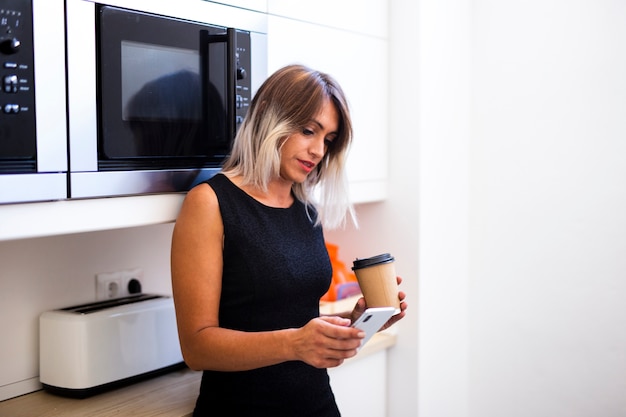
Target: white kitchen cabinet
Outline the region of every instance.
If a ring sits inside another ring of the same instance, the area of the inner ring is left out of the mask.
[[[348,98],[351,109],[354,127],[354,142],[349,156],[347,169],[350,185],[351,198],[354,203],[380,201],[386,198],[388,162],[388,68],[387,63],[388,39],[379,32],[386,31],[386,12],[376,18],[370,16],[370,25],[374,34],[356,32],[355,27],[367,28],[362,18],[355,18],[351,28],[352,15],[337,12],[334,7],[322,7],[317,3],[309,5],[298,2],[298,8],[289,2],[269,0],[268,5],[270,13],[268,21],[268,74],[285,65],[299,63],[330,74],[341,84]],[[315,23],[302,21],[309,10]],[[337,15],[343,15],[345,22],[337,21]],[[323,18],[330,15],[328,24],[323,24]],[[290,15],[295,18],[279,16],[278,12]],[[341,22],[346,28],[337,27]]]
[[[322,25],[354,32],[387,38],[388,18],[388,0],[320,0],[305,2],[289,0],[268,0],[268,10],[269,14]]]
[[[339,367],[328,370],[333,390],[339,408],[343,417],[386,417],[387,401],[387,350],[382,350],[365,357],[346,362]]]
[[[267,12],[267,0],[221,0],[217,1],[211,1],[213,2],[246,9],[258,11],[263,13]]]

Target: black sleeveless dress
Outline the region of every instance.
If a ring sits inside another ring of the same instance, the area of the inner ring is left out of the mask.
[[[217,195],[224,226],[224,262],[219,319],[221,327],[245,331],[264,331],[300,327],[319,315],[319,301],[331,283],[332,271],[321,228],[313,225],[316,213],[310,208],[310,219],[303,204],[296,199],[290,208],[274,208],[266,206],[249,196],[221,173],[207,181]],[[340,415],[330,385],[326,369],[318,369],[300,361],[291,361],[244,372],[204,371],[199,395],[193,416],[210,416],[335,417]]]

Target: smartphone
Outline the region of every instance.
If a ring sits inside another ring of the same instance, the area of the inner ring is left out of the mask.
[[[395,307],[375,307],[366,309],[363,313],[351,326],[359,329],[365,332],[366,336],[361,342],[360,348],[364,346],[371,338],[389,319],[396,311]]]

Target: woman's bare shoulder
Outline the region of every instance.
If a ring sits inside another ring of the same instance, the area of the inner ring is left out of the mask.
[[[186,195],[181,208],[177,221],[189,219],[195,222],[209,222],[217,220],[221,223],[221,218],[219,210],[219,204],[217,196],[214,190],[207,183],[202,183],[192,188]]]
[[[218,201],[216,193],[210,185],[206,183],[202,183],[195,186],[187,193],[183,204],[188,206],[191,205],[195,206],[198,205],[206,207],[218,207]]]

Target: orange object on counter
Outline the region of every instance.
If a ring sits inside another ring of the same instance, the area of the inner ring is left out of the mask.
[[[331,285],[326,294],[322,296],[321,301],[337,301],[361,293],[355,274],[338,258],[338,251],[339,249],[337,245],[326,242],[326,246],[331,262],[333,272]]]

